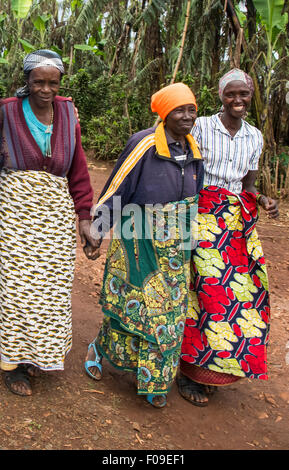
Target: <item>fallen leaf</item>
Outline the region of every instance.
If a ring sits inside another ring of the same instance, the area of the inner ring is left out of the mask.
[[[84,392],[93,393],[104,394],[104,392],[103,391],[95,390],[83,390]]]
[[[260,419],[265,419],[269,418],[268,414],[264,412],[263,412],[259,414],[258,417]]]
[[[266,399],[264,400],[273,406],[277,407],[278,406],[276,402],[273,397],[270,396],[266,394],[264,394],[265,398]]]
[[[282,416],[277,416],[276,420],[275,421],[276,423],[282,420]]]
[[[141,432],[141,430],[140,426],[137,422],[133,422],[132,425],[133,425],[133,429],[139,432]]]
[[[135,435],[137,439],[140,444],[143,444],[143,440],[141,439],[140,438],[137,433]]]

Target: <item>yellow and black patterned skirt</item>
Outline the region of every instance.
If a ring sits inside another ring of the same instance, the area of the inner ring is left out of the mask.
[[[44,370],[60,370],[64,368],[64,360],[72,345],[71,298],[71,291],[73,279],[76,243],[75,226],[75,213],[72,199],[69,193],[67,179],[36,171],[18,171],[3,169],[0,175],[0,339],[1,367],[8,369],[15,365],[22,363],[33,364]]]

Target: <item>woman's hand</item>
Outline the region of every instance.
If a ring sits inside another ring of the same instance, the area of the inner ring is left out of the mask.
[[[80,122],[78,109],[73,102],[75,117],[77,118],[78,122]],[[73,101],[72,98],[73,97],[68,97],[68,100]]]
[[[79,223],[79,233],[81,240],[81,244],[84,252],[87,258],[93,260],[97,259],[100,255],[100,250],[99,250],[101,243],[101,239],[98,240],[92,237],[90,231],[91,224],[90,220],[80,220]]]
[[[260,197],[259,195],[258,201],[259,205],[265,210],[270,218],[277,218],[279,215],[279,213],[277,201],[269,197],[264,196],[266,195],[261,195]]]

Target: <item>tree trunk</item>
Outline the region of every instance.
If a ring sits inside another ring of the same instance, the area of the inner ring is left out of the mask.
[[[121,55],[131,28],[131,24],[127,23],[125,25],[122,33],[117,44],[116,49],[111,66],[109,73],[110,77],[117,70],[120,60]]]
[[[250,42],[256,34],[256,10],[254,4],[252,0],[246,0],[247,16],[247,20],[248,36]]]
[[[184,46],[188,25],[190,10],[191,2],[192,1],[188,0],[187,5],[185,19],[184,28],[183,30],[181,44],[178,57],[173,74],[172,78],[170,83],[174,83],[179,67],[182,58]]]
[[[263,127],[262,126],[262,122],[263,106],[260,92],[259,85],[256,74],[253,66],[250,73],[254,83],[255,93],[254,91],[253,101],[255,109],[257,122],[259,128]],[[230,23],[234,33],[235,37],[238,38],[238,33],[240,36],[240,30],[242,29],[235,11],[232,0],[226,0],[225,4],[226,8],[226,12],[228,16]],[[243,33],[240,48],[240,54],[242,50],[246,52],[248,57],[250,57],[248,53],[248,46],[245,37]]]

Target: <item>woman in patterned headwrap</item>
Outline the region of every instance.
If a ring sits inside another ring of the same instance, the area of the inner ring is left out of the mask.
[[[93,196],[85,156],[81,144],[80,127],[74,113],[73,103],[67,99],[57,96],[64,67],[59,55],[50,50],[40,50],[27,55],[24,61],[25,86],[17,91],[16,97],[1,101],[0,116],[1,141],[0,156],[1,171],[0,176],[0,344],[1,368],[4,372],[6,385],[13,392],[20,395],[32,395],[30,378],[38,370],[63,370],[65,357],[71,348],[72,339],[71,316],[71,290],[73,278],[75,251],[75,211],[78,215],[80,236],[87,256],[94,258],[98,253],[95,242],[90,235],[90,212]]]
[[[186,315],[191,247],[190,239],[191,227],[197,212],[197,194],[202,186],[203,167],[200,153],[190,131],[196,117],[197,106],[194,95],[186,84],[178,83],[165,87],[152,96],[151,107],[153,112],[157,112],[163,121],[155,128],[150,128],[134,134],[129,140],[101,194],[97,207],[101,214],[95,219],[95,224],[106,219],[111,221],[116,214],[118,206],[122,214],[120,221],[121,232],[115,233],[108,250],[100,302],[104,313],[103,324],[95,341],[90,344],[85,366],[87,372],[93,379],[100,380],[102,372],[102,356],[117,368],[135,373],[138,395],[145,395],[149,403],[156,407],[163,407],[177,370]]]
[[[240,69],[233,69],[221,78],[219,85],[219,95],[222,102],[222,111],[210,117],[201,117],[196,120],[192,133],[199,145],[204,159],[205,176],[204,180],[205,188],[201,191],[199,201],[199,243],[193,254],[193,267],[189,306],[183,341],[178,384],[181,395],[195,405],[204,406],[208,404],[208,395],[218,386],[228,385],[244,377],[267,380],[266,346],[269,332],[269,307],[268,284],[265,262],[260,242],[256,230],[258,211],[258,204],[266,211],[269,217],[277,217],[278,211],[276,202],[270,198],[258,193],[254,185],[257,174],[259,157],[262,151],[263,141],[260,131],[242,119],[249,107],[254,89],[252,79]]]

